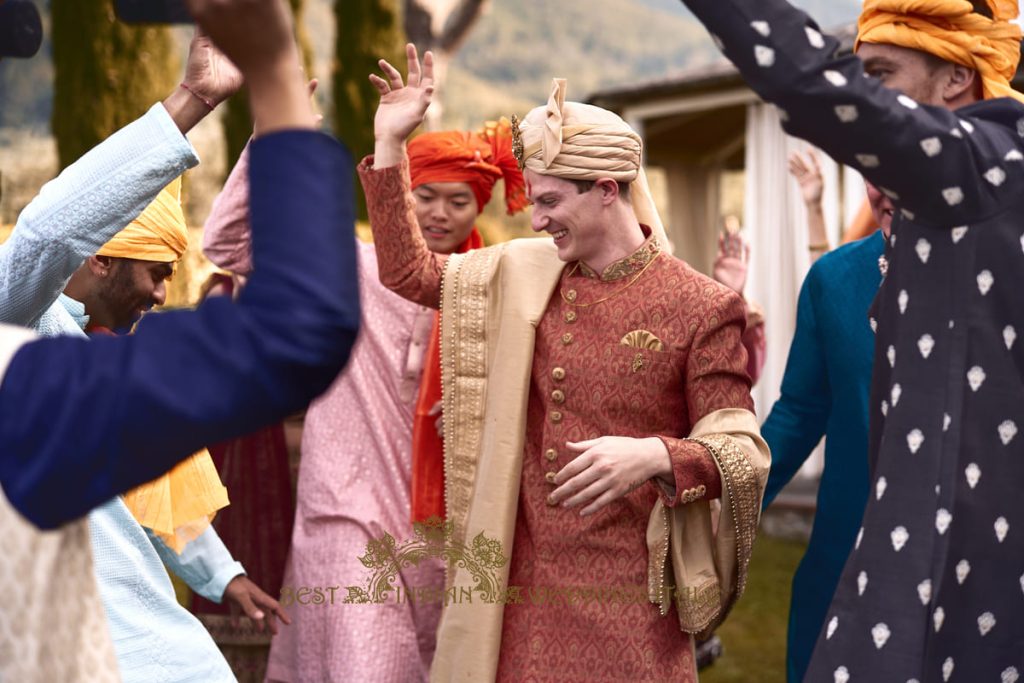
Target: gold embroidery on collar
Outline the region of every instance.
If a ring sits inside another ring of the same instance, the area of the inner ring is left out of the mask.
[[[604,270],[599,279],[606,282],[623,278],[635,273],[649,264],[662,250],[661,246],[656,237],[651,235],[639,249],[632,254],[611,264]],[[584,263],[580,262],[579,272],[588,278],[598,278],[597,273]]]

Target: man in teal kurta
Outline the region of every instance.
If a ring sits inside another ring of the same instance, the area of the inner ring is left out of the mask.
[[[762,427],[762,434],[771,449],[773,460],[764,501],[766,508],[807,459],[822,437],[826,436],[825,465],[818,492],[817,509],[809,547],[794,576],[788,629],[787,678],[790,683],[801,682],[843,567],[856,536],[868,493],[868,403],[871,380],[874,338],[867,312],[880,284],[879,259],[885,246],[881,231],[825,255],[812,266],[800,293],[796,328],[782,384],[782,393]]]

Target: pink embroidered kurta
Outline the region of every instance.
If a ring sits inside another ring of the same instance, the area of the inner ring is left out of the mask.
[[[508,585],[519,587],[522,601],[505,607],[498,675],[499,681],[695,681],[691,637],[681,632],[674,613],[663,617],[647,599],[648,556],[645,530],[659,494],[671,506],[718,496],[722,487],[715,463],[702,445],[684,439],[699,418],[724,408],[752,409],[742,343],[745,308],[741,298],[662,251],[651,237],[638,251],[598,275],[569,263],[537,329],[528,406],[526,442]],[[651,480],[592,517],[581,517],[579,511],[548,506],[546,499],[554,487],[550,478],[575,457],[564,444],[604,436],[660,437],[668,448],[676,481],[672,496]],[[444,258],[428,252],[415,224],[405,167],[371,170],[369,159],[359,166],[378,247],[382,280],[404,296],[426,305],[438,306]]]
[[[343,604],[347,585],[365,585],[368,570],[358,559],[366,553],[367,543],[389,534],[400,542],[413,538],[410,516],[412,418],[424,359],[436,312],[403,299],[380,285],[373,246],[359,244],[358,259],[362,317],[360,337],[344,372],[307,411],[302,439],[295,522],[281,596],[292,621],[273,638],[267,672],[268,680],[293,682],[346,681],[405,683],[426,680],[434,649],[440,605],[390,601],[384,604]],[[252,269],[247,180],[248,152],[246,148],[218,198],[204,237],[204,251],[217,265],[246,276]],[[443,565],[430,559],[401,571],[398,587],[443,586]],[[310,596],[305,590],[318,591],[325,599],[315,605]]]
[[[404,300],[382,287],[377,276],[377,262],[372,246],[360,245],[360,284],[364,326],[346,371],[306,414],[298,483],[296,521],[283,586],[295,596],[300,588],[335,587],[333,603],[300,605],[295,601],[287,608],[294,624],[281,630],[272,643],[268,674],[271,681],[348,681],[413,682],[427,679],[441,605],[391,601],[381,604],[342,604],[348,585],[365,585],[369,570],[359,562],[368,542],[389,534],[400,542],[413,538],[410,515],[412,417],[422,369],[422,360],[434,320],[435,312]],[[407,567],[401,574],[401,586],[443,586],[443,565],[426,559],[419,567]]]

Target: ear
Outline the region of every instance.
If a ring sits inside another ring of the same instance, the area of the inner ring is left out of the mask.
[[[110,275],[113,263],[113,258],[108,256],[94,255],[87,258],[85,264],[91,274],[102,279]]]
[[[965,96],[975,100],[981,97],[980,89],[981,81],[976,71],[962,65],[949,63],[943,82],[942,96],[945,103],[955,103],[959,106]]]
[[[610,178],[601,178],[595,182],[595,189],[598,190],[602,205],[608,206],[616,202],[619,198],[619,187],[617,182]]]

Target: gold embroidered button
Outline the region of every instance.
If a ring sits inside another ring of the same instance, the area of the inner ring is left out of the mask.
[[[554,448],[550,448],[545,451],[545,456],[548,461],[552,461],[556,460],[557,456],[557,452]]]
[[[565,323],[574,323],[577,319],[577,312],[570,310],[565,313],[564,317]]]
[[[553,471],[545,473],[545,480],[550,484],[555,484],[555,478],[557,473]]]
[[[557,367],[552,370],[552,376],[554,380],[559,381],[564,380],[566,375],[565,368]]]
[[[577,291],[573,289],[569,289],[565,295],[565,299],[569,302],[575,302],[577,297]]]
[[[562,338],[563,345],[568,345],[572,343],[574,339],[572,333],[565,333]]]
[[[557,404],[561,404],[565,402],[565,395],[563,391],[557,389],[552,392],[551,397],[552,401]]]
[[[562,413],[559,411],[550,411],[550,417],[551,421],[555,423],[559,423],[562,421],[563,417]]]

